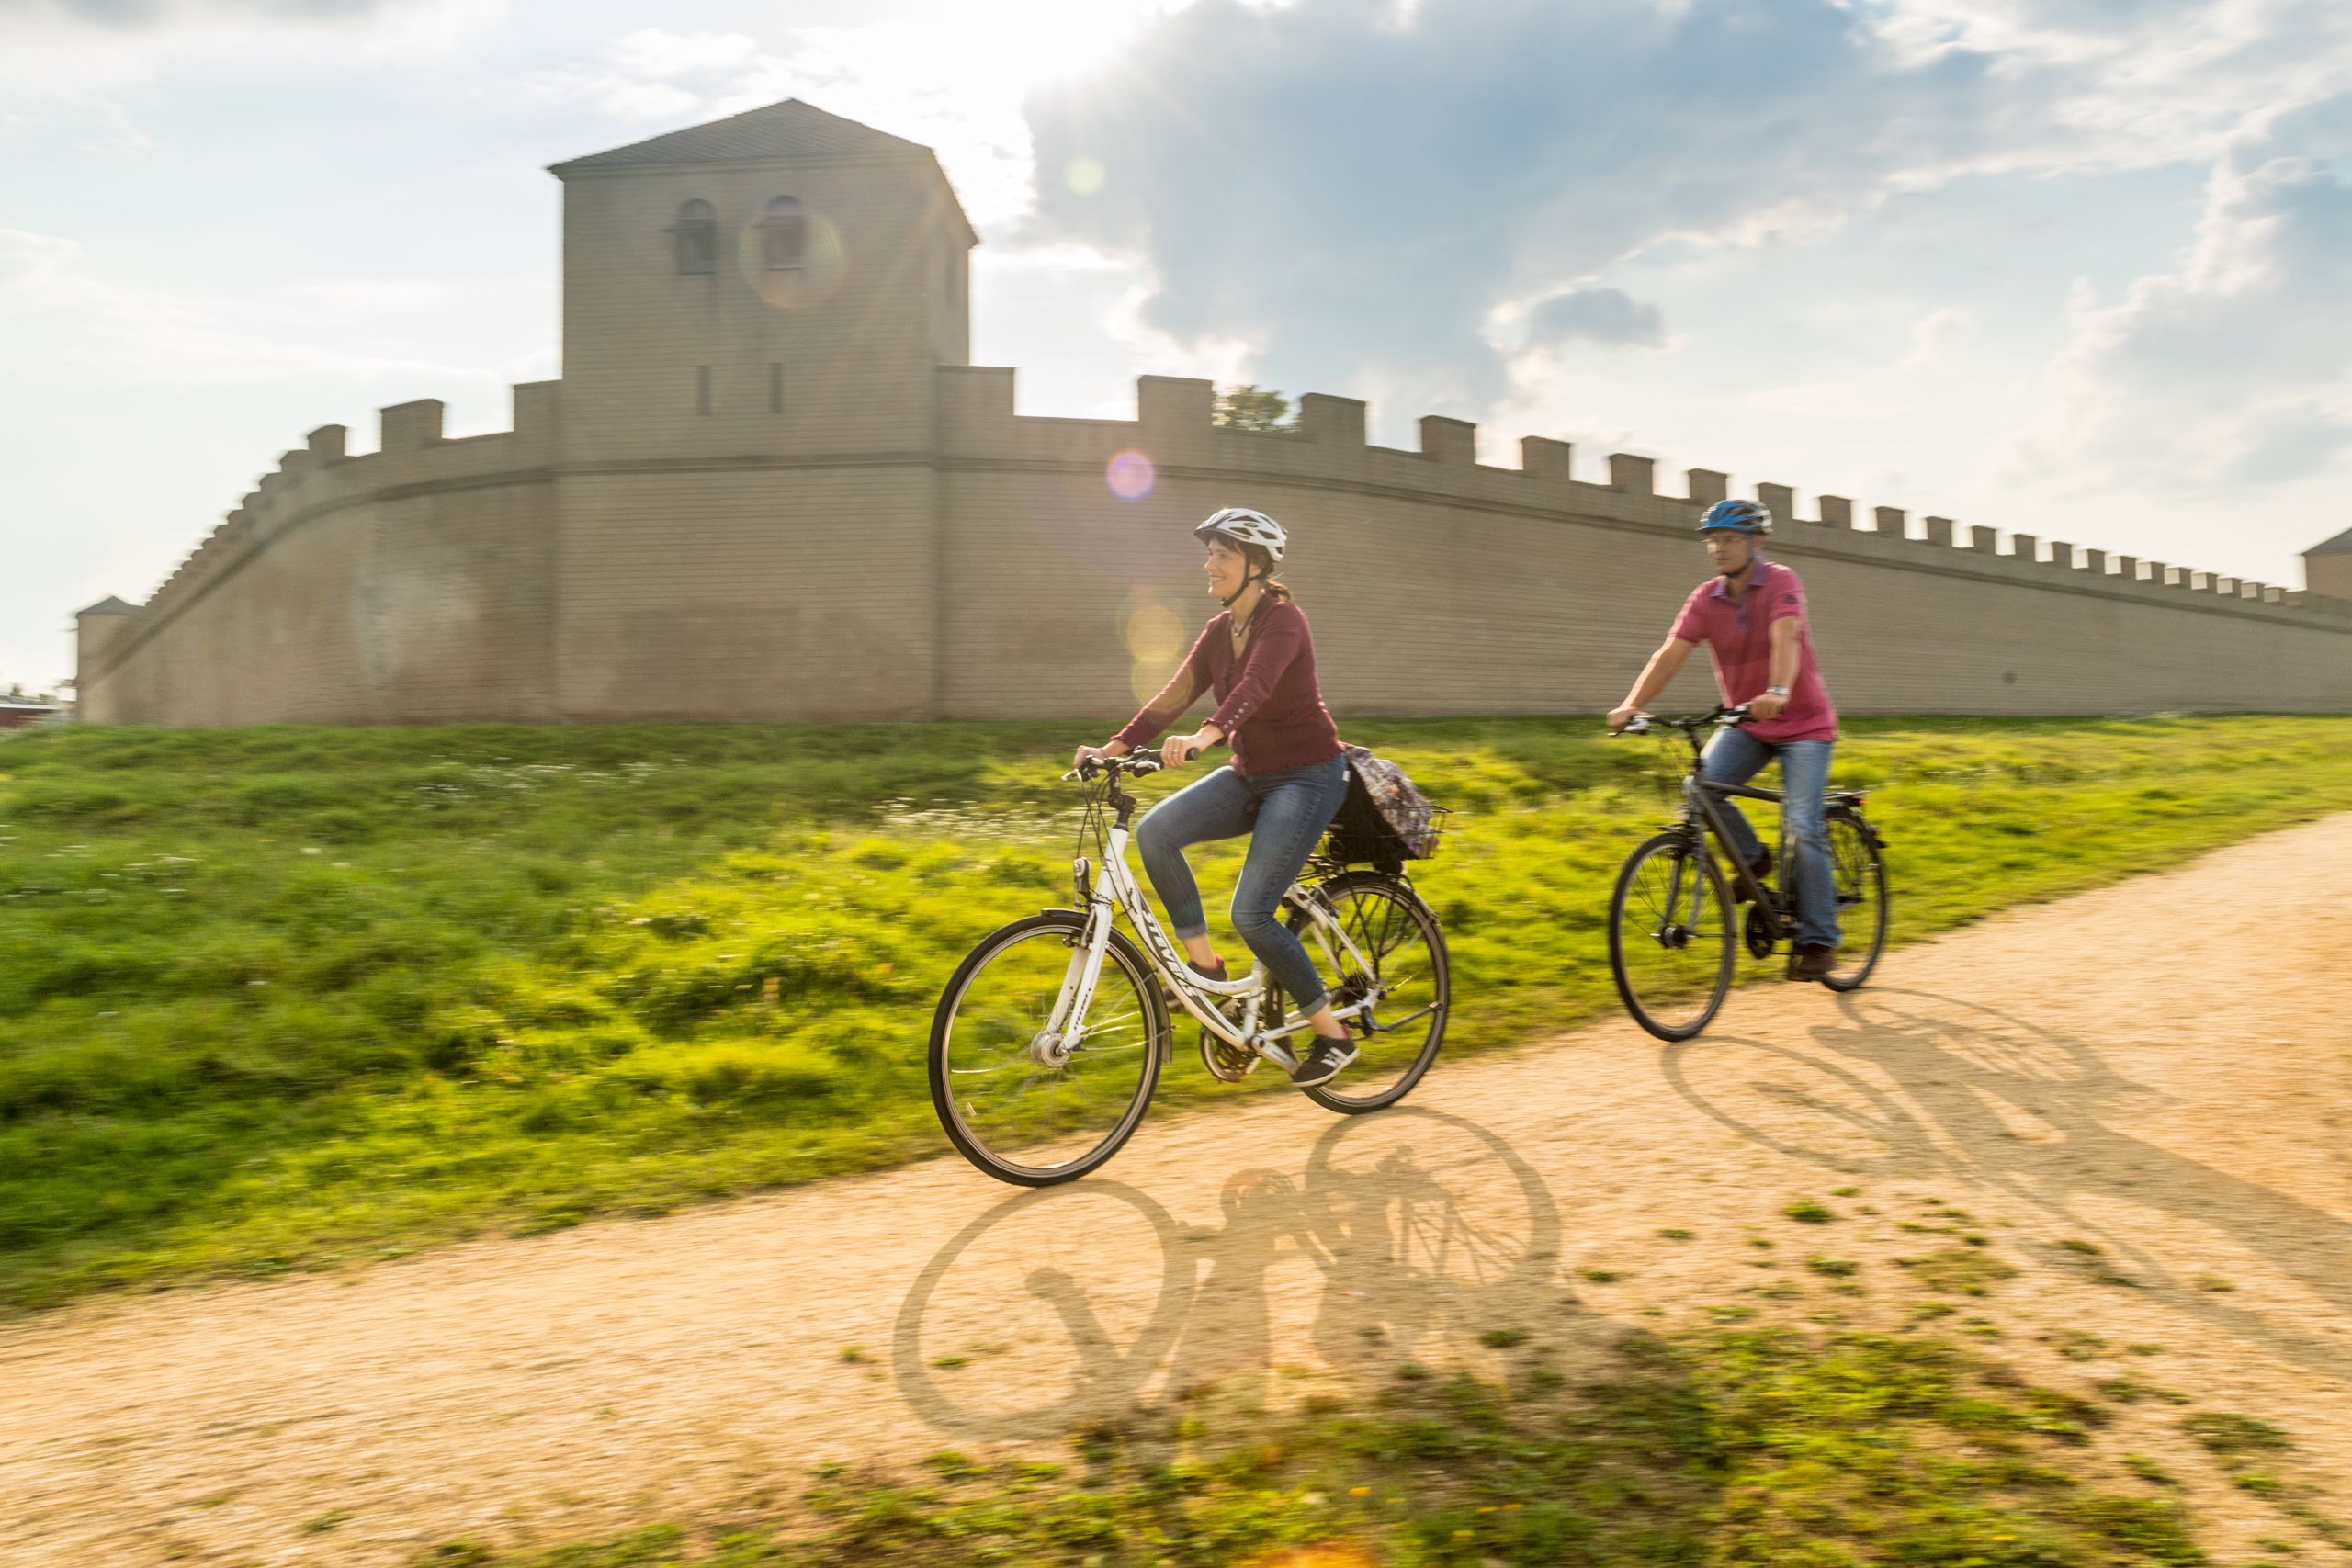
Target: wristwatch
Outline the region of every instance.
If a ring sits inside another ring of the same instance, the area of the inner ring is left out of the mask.
[[[1774,685],[1767,687],[1765,694],[1787,698],[1792,694],[1788,686]]]

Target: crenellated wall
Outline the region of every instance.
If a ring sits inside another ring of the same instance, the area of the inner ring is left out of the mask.
[[[443,404],[428,400],[381,410],[379,451],[352,456],[342,425],[314,430],[175,571],[141,608],[82,621],[81,712],[89,722],[218,726],[274,722],[378,723],[551,718],[551,506],[558,383],[516,386],[513,431],[454,440],[441,435]]]
[[[1150,689],[1194,633],[1209,611],[1188,525],[1220,504],[1253,504],[1283,520],[1296,544],[1283,574],[1313,617],[1326,696],[1340,713],[1590,712],[1617,702],[1705,566],[1691,535],[1700,511],[1731,489],[1724,473],[1689,469],[1685,495],[1660,495],[1651,458],[1610,454],[1605,485],[1575,479],[1567,444],[1530,436],[1515,469],[1476,464],[1475,427],[1451,419],[1422,419],[1418,452],[1368,446],[1362,402],[1309,394],[1295,434],[1263,434],[1214,427],[1208,382],[1144,378],[1136,422],[1017,418],[1011,370],[942,370],[940,467],[945,506],[942,714],[975,717],[1108,712]],[[1806,579],[1822,668],[1845,711],[2052,714],[2189,709],[2352,709],[2352,604],[2015,536],[2002,551],[1993,530],[1878,506],[1863,520],[1851,499],[1823,495],[1805,517],[1791,487],[1767,482],[1756,493],[1781,520],[1771,550]],[[1109,494],[1104,465],[1120,450],[1143,451],[1157,466],[1154,489],[1133,502]],[[1697,660],[1666,701],[1705,704],[1713,684]]]
[[[1251,504],[1281,517],[1296,542],[1283,574],[1313,618],[1326,696],[1342,715],[1593,711],[1615,702],[1705,567],[1690,531],[1702,506],[1733,491],[1728,475],[1690,468],[1680,495],[1662,494],[1651,458],[1609,454],[1606,484],[1575,477],[1566,443],[1527,437],[1513,469],[1477,464],[1473,425],[1424,418],[1416,452],[1368,445],[1362,402],[1309,394],[1295,434],[1252,434],[1216,427],[1207,381],[1143,378],[1135,421],[1019,417],[1012,370],[944,365],[936,369],[929,449],[657,454],[611,461],[560,439],[561,383],[517,387],[514,431],[448,441],[433,400],[382,410],[380,450],[348,456],[341,426],[314,431],[141,608],[97,606],[83,619],[83,714],[95,721],[176,724],[1118,716],[1157,688],[1211,612],[1189,526],[1217,505]],[[1846,712],[2053,714],[2190,709],[2352,709],[2352,604],[1895,510],[1767,483],[1754,490],[1781,521],[1771,550],[1805,578],[1824,674]],[[1105,477],[1121,452],[1149,460],[1149,491],[1123,500]],[[1698,660],[1666,701],[1702,705],[1713,688]]]

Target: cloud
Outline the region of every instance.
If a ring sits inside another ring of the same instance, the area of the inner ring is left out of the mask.
[[[189,70],[292,61],[334,70],[360,69],[447,57],[478,39],[505,14],[507,0],[15,0],[0,12],[0,98],[17,106],[60,107],[70,112]]]
[[[1611,345],[1660,346],[1664,342],[1662,319],[1658,307],[1636,300],[1620,289],[1603,287],[1580,287],[1541,302],[1531,313],[1528,338],[1530,344],[1557,344],[1574,339]]]
[[[1027,85],[1085,67],[1161,11],[1169,0],[1031,0],[1017,19],[985,6],[909,13],[852,26],[811,25],[761,33],[641,28],[606,42],[583,57],[526,75],[525,89],[549,101],[587,103],[606,118],[651,131],[684,126],[797,96],[934,149],[975,222],[995,244],[1028,212],[1034,198],[1031,134],[1021,99]]]
[[[28,9],[46,9],[76,18],[110,27],[129,28],[157,26],[198,9],[186,0],[50,0],[46,7],[37,3]],[[209,0],[207,8],[216,12],[241,11],[270,16],[337,21],[368,17],[412,3],[415,0]]]
[[[0,228],[0,364],[49,367],[54,382],[90,385],[225,386],[299,377],[439,378],[478,383],[485,374],[476,368],[397,355],[373,355],[322,346],[356,318],[414,307],[436,296],[429,286],[364,281],[308,286],[290,303],[246,302],[178,296],[120,286],[102,276],[84,245],[64,237]]]
[[[1443,367],[1457,400],[1486,400],[1500,388],[1501,356],[1480,339],[1479,321],[1503,299],[1550,291],[1668,243],[1736,246],[1826,225],[1891,189],[1939,180],[1999,151],[2013,96],[1984,57],[1950,47],[1909,64],[1898,61],[1855,9],[1826,0],[1753,6],[1702,0],[1673,8],[1620,0],[1563,7],[1547,0],[1465,0],[1399,19],[1340,0],[1306,0],[1277,11],[1209,1],[1155,27],[1108,73],[1029,105],[1041,171],[1091,159],[1104,174],[1093,195],[1044,178],[1035,230],[1147,255],[1165,281],[1148,314],[1180,338],[1222,328],[1259,339],[1301,384],[1342,389],[1401,367]]]
[[[1318,0],[1269,9],[1206,0],[1150,28],[1106,70],[1030,99],[1040,191],[1032,231],[1138,256],[1162,280],[1146,318],[1179,339],[1218,331],[1255,341],[1285,379],[1340,391],[1408,376],[1469,411],[1490,405],[1505,380],[1505,354],[1480,328],[1511,302],[1556,294],[1639,258],[1747,249],[1828,234],[1894,195],[1936,189],[1964,174],[2140,167],[2209,153],[2245,102],[2275,101],[2252,84],[2290,52],[2247,17],[2323,15],[2302,0],[2245,0],[2165,8],[2094,0],[1838,1],[1469,0],[1408,9]]]
[[[2078,300],[2072,339],[2043,378],[2041,423],[2020,445],[2016,468],[2071,487],[2168,488],[2185,484],[2251,487],[2295,482],[2329,468],[2352,440],[2352,94],[2252,120],[2212,169],[2194,248],[2177,270],[2140,278],[2114,306]]]
[[[1976,313],[1967,308],[1949,305],[1931,310],[1914,321],[1910,333],[1911,350],[1896,367],[1905,372],[1928,368],[1946,357],[1951,348],[1970,336],[1978,327]]]

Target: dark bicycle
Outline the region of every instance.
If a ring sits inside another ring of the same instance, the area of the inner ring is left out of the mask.
[[[1774,862],[1784,873],[1782,886],[1771,887],[1733,851],[1721,800],[1733,797],[1781,805],[1783,792],[1706,780],[1698,765],[1707,732],[1747,722],[1747,707],[1719,707],[1706,715],[1678,718],[1637,715],[1623,733],[1679,732],[1690,747],[1676,823],[1642,843],[1626,861],[1611,896],[1609,929],[1610,959],[1618,992],[1638,1024],[1667,1042],[1685,1040],[1703,1030],[1720,1008],[1734,976],[1739,943],[1759,961],[1785,949],[1789,977],[1795,977],[1797,926],[1789,824],[1782,812]],[[1838,912],[1846,941],[1839,964],[1823,982],[1841,993],[1862,986],[1875,967],[1886,940],[1889,908],[1883,839],[1863,816],[1863,793],[1830,789],[1826,812]],[[1730,868],[1730,883],[1708,845],[1711,836]],[[1735,928],[1734,909],[1743,904],[1746,910]]]

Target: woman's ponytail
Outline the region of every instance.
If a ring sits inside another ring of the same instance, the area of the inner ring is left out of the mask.
[[[1245,556],[1250,566],[1258,570],[1260,585],[1266,595],[1278,600],[1295,603],[1295,596],[1288,587],[1272,575],[1274,563],[1263,547],[1256,545],[1245,546]]]

